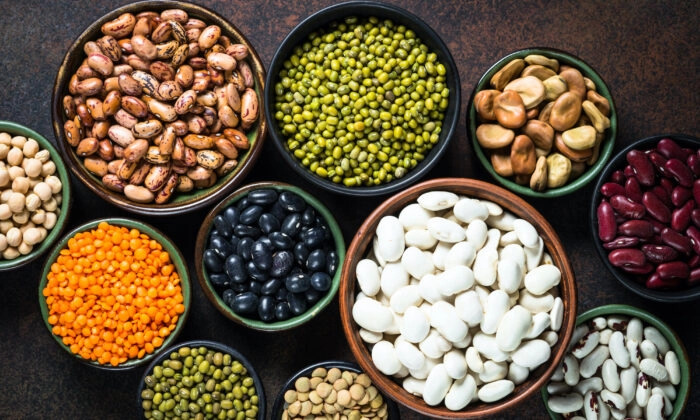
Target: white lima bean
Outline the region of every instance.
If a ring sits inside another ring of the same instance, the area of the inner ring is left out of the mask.
[[[458,195],[448,191],[431,191],[420,195],[416,202],[406,204],[395,216],[384,216],[379,220],[368,257],[357,264],[358,295],[353,308],[353,318],[360,328],[360,336],[371,348],[373,362],[382,373],[401,379],[405,390],[424,399],[431,406],[443,403],[449,410],[460,410],[475,401],[490,402],[501,400],[513,392],[515,385],[525,382],[532,371],[550,359],[552,346],[559,340],[557,332],[562,324],[565,307],[556,289],[561,281],[561,272],[546,255],[544,241],[533,224],[520,218],[489,201]]]

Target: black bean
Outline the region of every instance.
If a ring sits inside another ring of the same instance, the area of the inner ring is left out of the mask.
[[[303,242],[298,242],[294,247],[293,251],[297,264],[304,265],[310,253],[309,249],[305,246]]]
[[[292,212],[298,212],[303,211],[306,207],[306,203],[304,199],[300,196],[295,193],[289,191],[285,191],[279,195],[279,202],[287,211]]]
[[[295,315],[300,315],[304,313],[308,308],[306,300],[305,295],[301,293],[291,293],[288,297],[288,301],[291,312]]]
[[[302,217],[300,213],[291,213],[284,218],[281,224],[280,231],[285,234],[292,238],[296,237],[299,233],[301,229],[301,223]]]
[[[272,266],[272,247],[264,241],[258,240],[252,245],[251,252],[252,260],[257,267],[261,270],[268,271]]]
[[[232,253],[237,252],[237,250],[238,244],[240,240],[241,239],[234,235],[230,238],[229,243],[232,248]]]
[[[274,253],[272,257],[272,267],[269,272],[270,276],[275,277],[282,277],[288,274],[291,270],[293,266],[294,262],[294,256],[291,251],[284,250]]]
[[[247,196],[241,199],[236,203],[236,207],[238,210],[242,210],[250,206],[251,203],[250,202]]]
[[[310,279],[308,275],[304,273],[297,273],[288,275],[285,279],[285,286],[290,292],[295,293],[305,292],[310,286]]]
[[[247,272],[243,258],[236,254],[232,254],[225,260],[225,271],[228,276],[232,282],[237,283],[242,283],[247,280]]]
[[[316,212],[314,208],[310,206],[303,211],[301,222],[303,226],[308,227],[313,225],[316,219]]]
[[[236,292],[230,288],[225,290],[222,293],[222,298],[225,304],[230,307],[232,301],[236,294]]]
[[[336,250],[332,249],[334,250],[330,250],[327,254],[327,262],[326,271],[329,275],[333,276],[338,268],[339,262],[338,254]]]
[[[235,296],[232,300],[230,306],[233,311],[238,314],[245,315],[256,313],[259,300],[258,296],[252,292],[245,292]]]
[[[287,210],[285,210],[283,206],[277,200],[270,208],[269,212],[279,219],[280,220],[284,220],[287,214]]]
[[[203,254],[203,260],[205,267],[209,272],[218,273],[223,272],[224,266],[222,259],[218,255],[213,249],[206,249]]]
[[[268,275],[267,271],[262,270],[258,268],[252,260],[247,262],[246,267],[248,275],[254,280],[262,282],[268,280],[270,276]]]
[[[282,280],[273,278],[269,280],[264,283],[263,284],[260,291],[262,295],[275,295],[276,293],[279,289],[282,284]]]
[[[254,280],[252,280],[248,283],[249,291],[253,293],[257,296],[259,297],[261,295],[260,291],[262,286],[262,283]]]
[[[249,237],[243,237],[238,243],[236,253],[242,257],[246,261],[252,259],[251,252],[252,246],[255,241]]]
[[[292,315],[289,304],[286,302],[278,302],[275,306],[275,318],[278,320],[283,321],[289,319]]]
[[[231,284],[231,289],[237,293],[241,293],[246,292],[249,290],[248,284],[244,282],[245,283],[235,283]]]
[[[248,199],[251,203],[265,206],[273,203],[278,199],[278,194],[275,189],[267,188],[263,188],[265,189],[260,189],[249,192],[247,196]]]
[[[242,210],[239,219],[239,224],[243,224],[251,226],[257,224],[258,220],[264,211],[264,207],[256,205],[251,206]]]
[[[235,251],[235,250],[229,241],[225,237],[217,235],[210,235],[209,248],[213,250],[222,260]]]
[[[275,297],[276,301],[282,301],[286,302],[289,291],[284,287],[280,287],[275,294]]]
[[[280,250],[287,249],[291,249],[294,244],[294,240],[290,237],[284,233],[280,232],[271,232],[268,237],[273,247]]]
[[[315,249],[323,245],[325,241],[325,233],[323,229],[319,227],[314,227],[302,231],[302,237],[307,248],[311,249]]]
[[[234,226],[238,224],[239,222],[240,211],[235,207],[233,206],[229,206],[224,210],[223,215],[224,217],[228,222],[230,226]]]
[[[325,293],[322,294],[322,293],[313,288],[308,289],[304,294],[308,305],[310,306],[315,304]]]
[[[316,272],[311,276],[310,281],[310,286],[317,291],[324,292],[330,289],[332,281],[331,277],[327,273],[320,271],[321,272]]]
[[[260,216],[258,221],[258,225],[264,234],[268,234],[279,231],[280,227],[280,222],[275,216],[270,213],[265,213]]]
[[[233,233],[232,227],[226,219],[221,215],[216,215],[213,220],[214,225],[219,234],[229,239]]]
[[[235,226],[233,231],[236,236],[243,237],[251,237],[257,239],[262,233],[259,228],[254,226],[250,226],[243,224],[239,224]]]
[[[273,296],[264,296],[259,299],[258,308],[258,315],[260,319],[266,322],[269,322],[275,319],[275,302]]]
[[[220,287],[225,287],[229,286],[230,282],[230,280],[226,274],[222,273],[215,273],[209,275],[209,279],[211,283],[215,286]]]
[[[306,267],[310,272],[314,272],[319,271],[325,269],[327,264],[326,257],[326,252],[322,249],[316,249],[310,253],[306,261]]]

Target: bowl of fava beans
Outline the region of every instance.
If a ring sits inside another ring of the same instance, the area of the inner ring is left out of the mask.
[[[106,14],[83,31],[69,48],[57,74],[52,101],[53,128],[61,154],[75,176],[93,192],[108,202],[131,212],[152,216],[177,214],[192,211],[214,203],[229,193],[245,178],[260,154],[266,130],[262,98],[265,73],[262,63],[250,42],[235,26],[214,12],[193,3],[171,1],[142,1],[122,6]]]
[[[71,188],[69,174],[61,158],[52,143],[35,131],[16,123],[0,120],[0,271],[15,269],[32,261],[51,248],[58,238],[67,221],[71,202]]]
[[[272,60],[266,81],[265,110],[270,127],[271,139],[287,163],[301,176],[320,187],[339,194],[366,196],[385,194],[403,189],[427,174],[445,151],[456,128],[460,105],[460,85],[457,69],[449,51],[437,33],[418,17],[393,5],[369,1],[352,1],[331,6],[314,13],[295,27],[282,42]]]
[[[259,182],[242,187],[226,198],[207,215],[199,230],[195,247],[195,267],[200,285],[213,305],[228,319],[252,329],[267,331],[287,330],[306,323],[318,314],[332,301],[338,290],[341,266],[345,256],[345,244],[340,228],[330,212],[322,203],[301,188],[278,182]]]
[[[181,343],[167,349],[148,366],[139,385],[138,394],[139,407],[145,419],[182,418],[208,418],[246,420],[265,420],[266,402],[262,381],[247,358],[236,350],[222,343],[205,340],[194,340]]]
[[[61,239],[46,260],[38,290],[41,314],[47,328],[60,347],[82,362],[94,367],[109,370],[125,370],[147,363],[173,343],[184,326],[190,308],[191,286],[184,258],[174,244],[159,231],[145,223],[129,219],[107,218],[88,222],[72,230]]]
[[[467,131],[478,159],[490,175],[503,186],[519,194],[534,197],[557,197],[574,192],[595,178],[612,154],[617,130],[617,117],[613,99],[607,86],[598,73],[580,58],[565,52],[549,48],[527,48],[507,55],[499,60],[485,72],[475,87],[467,111]]]
[[[596,184],[590,207],[591,231],[596,249],[601,259],[610,272],[624,287],[645,298],[661,302],[676,303],[700,298],[700,138],[681,134],[654,135],[634,142],[614,156],[603,170]]]

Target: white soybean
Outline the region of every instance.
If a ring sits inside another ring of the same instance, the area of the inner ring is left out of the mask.
[[[521,306],[516,305],[505,313],[499,323],[496,333],[496,340],[500,349],[507,352],[512,351],[519,347],[522,340],[528,331],[532,323],[532,316],[530,312]]]
[[[473,245],[475,249],[481,249],[485,243],[487,238],[488,227],[484,221],[477,219],[468,224],[465,230],[465,236],[467,241]]]
[[[509,353],[503,351],[499,348],[494,335],[490,335],[480,332],[475,334],[472,341],[474,346],[479,352],[481,354],[487,358],[495,362],[501,362],[507,360],[509,356]]]
[[[448,340],[452,342],[456,342],[462,340],[468,333],[468,326],[460,319],[454,306],[444,301],[440,301],[434,303],[431,309],[430,323],[443,336]]]
[[[414,230],[407,231],[404,236],[405,244],[407,246],[414,246],[418,248],[423,250],[427,250],[433,248],[437,244],[437,240],[425,229],[412,229]]]
[[[401,257],[401,263],[407,273],[417,279],[421,279],[425,275],[434,273],[434,266],[430,257],[420,249],[416,247],[407,247]]]
[[[403,323],[401,324],[399,329],[401,334],[408,342],[415,343],[421,342],[428,334],[430,330],[430,324],[428,319],[418,307],[414,306],[410,306],[404,311]]]
[[[442,402],[446,395],[453,381],[448,375],[444,364],[438,364],[432,369],[427,377],[423,393],[423,400],[429,405],[434,406]]]
[[[663,364],[659,363],[656,359],[645,358],[640,361],[640,370],[647,375],[655,379],[660,382],[668,381],[668,372]]]
[[[393,344],[387,341],[380,341],[373,346],[371,355],[374,364],[380,371],[386,375],[394,375],[401,369],[402,365],[397,355]]]
[[[376,263],[369,259],[363,259],[358,262],[356,268],[356,275],[359,286],[363,293],[368,296],[374,296],[380,291],[380,276],[379,269]]]
[[[506,379],[496,381],[486,384],[479,389],[477,393],[479,400],[488,403],[498,401],[513,392],[515,386],[513,382]]]
[[[365,298],[356,301],[352,309],[352,314],[355,321],[361,327],[369,331],[380,333],[387,331],[394,322],[394,318],[390,309],[374,299],[370,298]]]
[[[518,238],[523,245],[527,247],[531,247],[536,246],[539,238],[540,238],[536,230],[532,224],[527,221],[523,219],[517,219],[513,221],[513,227],[516,234]]]
[[[403,365],[409,369],[413,369],[417,370],[423,368],[426,359],[424,354],[413,344],[405,340],[397,339],[394,345],[398,359]]]
[[[664,361],[664,365],[668,373],[669,382],[674,385],[678,385],[680,383],[681,377],[680,367],[678,358],[675,352],[669,351],[665,354]]]
[[[507,378],[508,368],[508,364],[505,362],[501,362],[497,363],[489,360],[484,363],[484,367],[483,372],[479,373],[478,377],[481,382],[486,383],[492,382],[503,379]]]
[[[524,284],[529,293],[540,296],[550,290],[553,287],[559,284],[561,279],[561,272],[555,265],[541,265],[526,273],[524,280]]]
[[[515,384],[518,385],[524,382],[528,378],[530,371],[529,369],[520,365],[516,363],[510,363],[508,370],[507,379],[511,381]]]
[[[497,276],[498,253],[495,249],[489,248],[483,248],[477,252],[473,265],[474,278],[477,283],[483,286],[490,286],[496,281]]]
[[[637,370],[633,367],[629,367],[620,371],[620,393],[628,404],[634,400],[635,396],[636,389],[637,383]]]
[[[469,267],[462,265],[457,265],[445,269],[444,271],[437,276],[437,287],[440,293],[445,296],[451,296],[464,291],[472,287],[474,283],[474,273]]]
[[[367,343],[369,344],[373,344],[378,342],[382,340],[383,338],[383,333],[370,331],[363,328],[359,328],[359,334],[362,340]]]
[[[495,290],[489,294],[486,305],[484,309],[484,315],[480,324],[481,331],[487,334],[495,334],[497,330],[502,318],[509,309],[509,296],[501,290]]]
[[[554,331],[559,331],[562,325],[563,320],[564,308],[563,300],[560,297],[556,297],[553,302],[553,306],[550,312],[551,324],[551,329]]]
[[[440,217],[433,217],[427,221],[427,229],[433,237],[440,241],[451,243],[459,242],[464,240],[466,236],[464,229],[457,223],[453,221]]]
[[[410,307],[417,307],[422,301],[418,285],[407,285],[397,290],[390,298],[390,307],[395,313],[402,314]]]
[[[404,379],[402,383],[402,387],[408,392],[413,395],[417,396],[422,397],[424,390],[426,381],[424,380],[417,379],[412,376],[409,376]]]
[[[541,237],[538,242],[534,247],[524,247],[524,251],[526,259],[526,265],[528,272],[540,265],[544,251],[544,243]]]
[[[601,375],[606,389],[612,392],[619,392],[621,385],[620,376],[618,372],[617,365],[612,359],[607,359],[603,364],[601,370]]]
[[[380,280],[380,287],[383,294],[388,298],[389,298],[399,289],[409,284],[409,275],[401,263],[387,263],[384,267],[381,273]]]
[[[505,292],[509,294],[513,293],[519,289],[521,285],[523,277],[522,267],[515,259],[504,259],[502,255],[497,264],[497,271],[498,287]]]
[[[598,369],[609,356],[609,351],[607,346],[599,346],[582,360],[580,364],[580,373],[582,377],[587,378],[591,377]]]
[[[548,400],[548,406],[550,410],[556,413],[571,413],[580,410],[583,406],[583,398],[580,394],[574,393],[568,393],[570,394],[556,395],[550,396]]]
[[[419,204],[415,203],[412,203],[403,208],[400,212],[398,217],[399,221],[405,230],[409,231],[413,229],[424,229],[427,225],[427,221],[434,216],[433,212],[426,209]]]
[[[459,380],[455,380],[445,397],[445,406],[449,409],[455,411],[460,410],[467,406],[473,399],[476,395],[477,386],[474,379],[471,375],[467,375]]]
[[[452,267],[461,265],[469,267],[473,264],[476,254],[476,249],[470,242],[464,241],[455,244],[451,247],[444,259],[444,268],[448,269]]]
[[[418,204],[427,210],[434,211],[443,210],[454,206],[460,198],[454,193],[443,191],[430,191],[420,195],[417,200]]]
[[[666,338],[662,335],[660,331],[654,327],[650,326],[644,328],[644,338],[654,343],[657,348],[659,353],[663,356],[670,350],[670,346]]]
[[[523,344],[514,352],[511,355],[513,362],[530,369],[534,369],[548,360],[551,353],[550,345],[546,341],[538,339],[528,341]]]
[[[550,325],[551,321],[551,317],[545,312],[540,312],[532,315],[532,321],[531,325],[526,333],[524,338],[529,339],[535,338],[541,335]]]
[[[454,349],[445,354],[443,357],[443,363],[449,376],[454,379],[460,379],[464,377],[467,373],[467,365],[464,352]]]

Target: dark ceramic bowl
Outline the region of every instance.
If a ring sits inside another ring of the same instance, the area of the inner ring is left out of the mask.
[[[362,0],[336,4],[323,9],[306,18],[293,29],[283,40],[272,59],[267,77],[266,85],[274,87],[265,91],[266,117],[270,127],[271,139],[287,163],[304,179],[320,187],[335,193],[353,196],[375,196],[399,191],[416,182],[423,177],[435,166],[446,149],[457,127],[460,104],[461,87],[457,67],[447,47],[436,32],[418,17],[398,7],[386,3]],[[374,16],[383,19],[389,19],[395,23],[404,25],[415,32],[418,38],[433,52],[437,54],[439,60],[446,68],[446,86],[449,90],[449,103],[443,122],[439,140],[418,164],[401,178],[372,187],[348,187],[341,183],[336,183],[312,173],[295,158],[287,147],[287,140],[275,118],[276,94],[274,88],[284,64],[295,48],[306,40],[309,35],[330,24],[351,16],[364,17]]]
[[[288,379],[277,395],[272,408],[272,418],[281,420],[285,407],[284,395],[287,390],[294,389],[294,384],[297,379],[304,376],[309,377],[316,368],[324,368],[329,369],[334,368],[338,368],[345,371],[349,371],[359,373],[363,372],[361,368],[355,363],[343,361],[330,360],[316,363],[306,367],[297,372]],[[396,403],[392,400],[384,396],[384,400],[387,404],[388,420],[400,420],[400,414]]]
[[[263,111],[264,101],[263,95],[265,79],[265,71],[261,60],[252,45],[238,28],[216,13],[204,7],[192,3],[176,1],[157,1],[149,0],[129,4],[120,7],[108,13],[89,26],[80,34],[69,48],[61,64],[55,80],[52,98],[52,111],[53,127],[59,149],[64,159],[76,177],[94,193],[106,201],[130,212],[151,216],[163,216],[190,212],[210,205],[220,200],[241,183],[252,168],[261,153],[267,125]],[[248,47],[249,54],[246,59],[252,70],[259,102],[259,118],[247,133],[251,149],[239,155],[238,164],[234,170],[222,177],[211,187],[202,189],[195,189],[187,193],[176,192],[169,203],[161,204],[150,203],[144,204],[128,200],[123,194],[107,189],[103,184],[101,178],[88,171],[73,147],[68,144],[63,128],[66,118],[62,104],[64,96],[69,94],[68,85],[71,77],[86,57],[82,47],[89,41],[93,41],[102,36],[100,28],[105,23],[114,19],[124,13],[137,14],[144,11],[160,11],[174,8],[178,8],[186,11],[190,17],[197,18],[209,24],[217,24],[222,30],[222,35],[227,35],[233,43],[242,43]]]
[[[318,200],[307,192],[295,186],[279,182],[258,182],[242,187],[224,199],[214,208],[210,211],[202,224],[198,233],[195,248],[195,268],[201,288],[211,303],[228,319],[251,329],[269,332],[287,330],[304,324],[319,314],[332,301],[338,290],[340,279],[341,268],[345,257],[345,244],[342,232],[330,211]],[[324,296],[302,314],[283,321],[267,322],[258,319],[246,318],[236,313],[225,303],[220,294],[209,279],[209,274],[203,262],[203,255],[208,245],[210,232],[212,231],[214,218],[225,210],[229,206],[233,205],[252,191],[263,188],[273,188],[279,191],[291,191],[304,198],[307,204],[313,207],[319,215],[323,217],[331,231],[334,243],[338,256],[338,267],[333,277],[331,286]]]
[[[143,411],[143,399],[141,396],[142,392],[145,388],[145,378],[153,373],[155,367],[162,364],[171,354],[176,352],[183,347],[197,348],[202,347],[231,355],[234,360],[238,360],[247,370],[249,376],[253,378],[257,397],[258,395],[258,411],[257,420],[264,420],[266,411],[266,402],[263,384],[252,364],[243,354],[231,347],[222,343],[206,340],[192,340],[190,341],[182,342],[164,350],[157,358],[153,359],[145,371],[139,383],[137,397],[138,409],[141,414]]]
[[[35,131],[22,125],[8,121],[0,121],[0,132],[6,132],[14,136],[22,136],[36,140],[39,144],[41,148],[49,151],[52,161],[55,163],[56,171],[55,175],[59,178],[62,184],[60,212],[55,225],[48,233],[47,237],[40,243],[34,246],[33,250],[29,254],[23,255],[11,260],[7,260],[0,258],[0,272],[16,269],[31,262],[50,249],[59,237],[67,222],[72,200],[71,187],[69,174],[63,161],[53,144],[44,137]]]
[[[116,218],[105,218],[94,220],[83,224],[68,232],[56,245],[46,260],[42,271],[42,275],[38,288],[39,307],[43,321],[49,332],[61,348],[77,360],[89,366],[110,371],[128,370],[145,364],[157,357],[169,346],[173,344],[184,327],[190,310],[191,302],[191,284],[185,259],[172,241],[157,229],[143,222],[130,219]],[[52,327],[48,322],[49,310],[43,291],[48,281],[47,277],[53,264],[68,243],[76,234],[94,229],[103,221],[115,226],[121,226],[131,229],[137,229],[162,245],[163,250],[169,253],[171,262],[175,267],[180,279],[180,285],[183,298],[184,312],[179,316],[176,326],[167,337],[159,348],[139,359],[130,359],[116,366],[109,365],[86,359],[77,354],[73,353],[58,335],[53,334]]]
[[[634,142],[615,155],[605,167],[599,177],[594,190],[589,212],[590,216],[590,227],[594,245],[601,260],[612,275],[627,289],[645,298],[660,302],[675,303],[693,300],[700,298],[700,285],[680,290],[659,290],[649,289],[645,287],[644,281],[639,280],[638,276],[632,275],[612,265],[608,259],[609,251],[605,249],[598,235],[598,225],[597,208],[603,198],[600,192],[601,186],[607,182],[614,171],[623,169],[627,166],[626,155],[632,149],[646,150],[654,148],[662,138],[671,138],[682,147],[688,147],[697,150],[700,146],[700,138],[682,134],[663,134],[645,138]]]
[[[617,132],[617,115],[613,99],[606,84],[596,71],[581,59],[569,53],[551,48],[528,48],[510,53],[491,66],[480,79],[472,93],[467,111],[467,132],[471,140],[472,146],[480,162],[492,177],[504,187],[519,194],[532,197],[545,198],[557,197],[569,194],[581,188],[596,177],[612,154]],[[600,156],[592,166],[587,167],[586,171],[574,180],[558,188],[549,188],[541,192],[532,190],[529,185],[525,186],[518,184],[511,179],[499,175],[494,169],[488,156],[476,138],[476,130],[479,124],[477,113],[474,104],[474,97],[479,91],[490,88],[489,82],[493,75],[512,59],[523,58],[531,54],[538,54],[557,59],[560,64],[565,64],[577,68],[583,75],[594,82],[598,93],[606,98],[610,104],[610,126],[605,132],[605,137],[600,147]]]
[[[576,324],[577,326],[600,316],[620,315],[639,318],[644,323],[654,327],[658,329],[666,339],[677,356],[680,365],[681,373],[681,381],[677,388],[677,396],[674,402],[674,410],[667,420],[674,420],[680,418],[690,396],[690,385],[691,377],[689,356],[682,342],[676,333],[663,321],[649,312],[629,305],[617,304],[610,304],[591,309],[583,313],[576,318]],[[552,420],[562,420],[564,417],[560,414],[552,412],[549,408],[548,404],[549,394],[546,386],[542,386],[541,393],[545,406]]]
[[[382,203],[366,218],[350,244],[343,267],[339,296],[341,321],[345,335],[353,355],[361,367],[370,377],[375,385],[390,398],[405,406],[426,416],[449,419],[480,418],[499,414],[522,403],[546,383],[563,357],[573,332],[577,303],[574,273],[562,243],[554,229],[544,217],[523,199],[504,189],[482,181],[460,178],[440,178],[423,182],[394,195]],[[372,245],[375,232],[381,218],[388,215],[397,215],[403,207],[415,201],[421,194],[433,190],[443,190],[470,197],[492,201],[513,214],[530,222],[542,238],[546,249],[561,272],[561,282],[559,286],[559,293],[564,305],[563,321],[557,343],[552,347],[549,361],[532,371],[526,381],[516,386],[513,392],[503,399],[493,403],[472,402],[460,411],[448,410],[444,404],[430,406],[421,398],[409,393],[391,377],[385,375],[374,365],[370,351],[359,335],[359,327],[353,318],[352,311],[358,289],[355,272],[357,263],[365,258]]]

